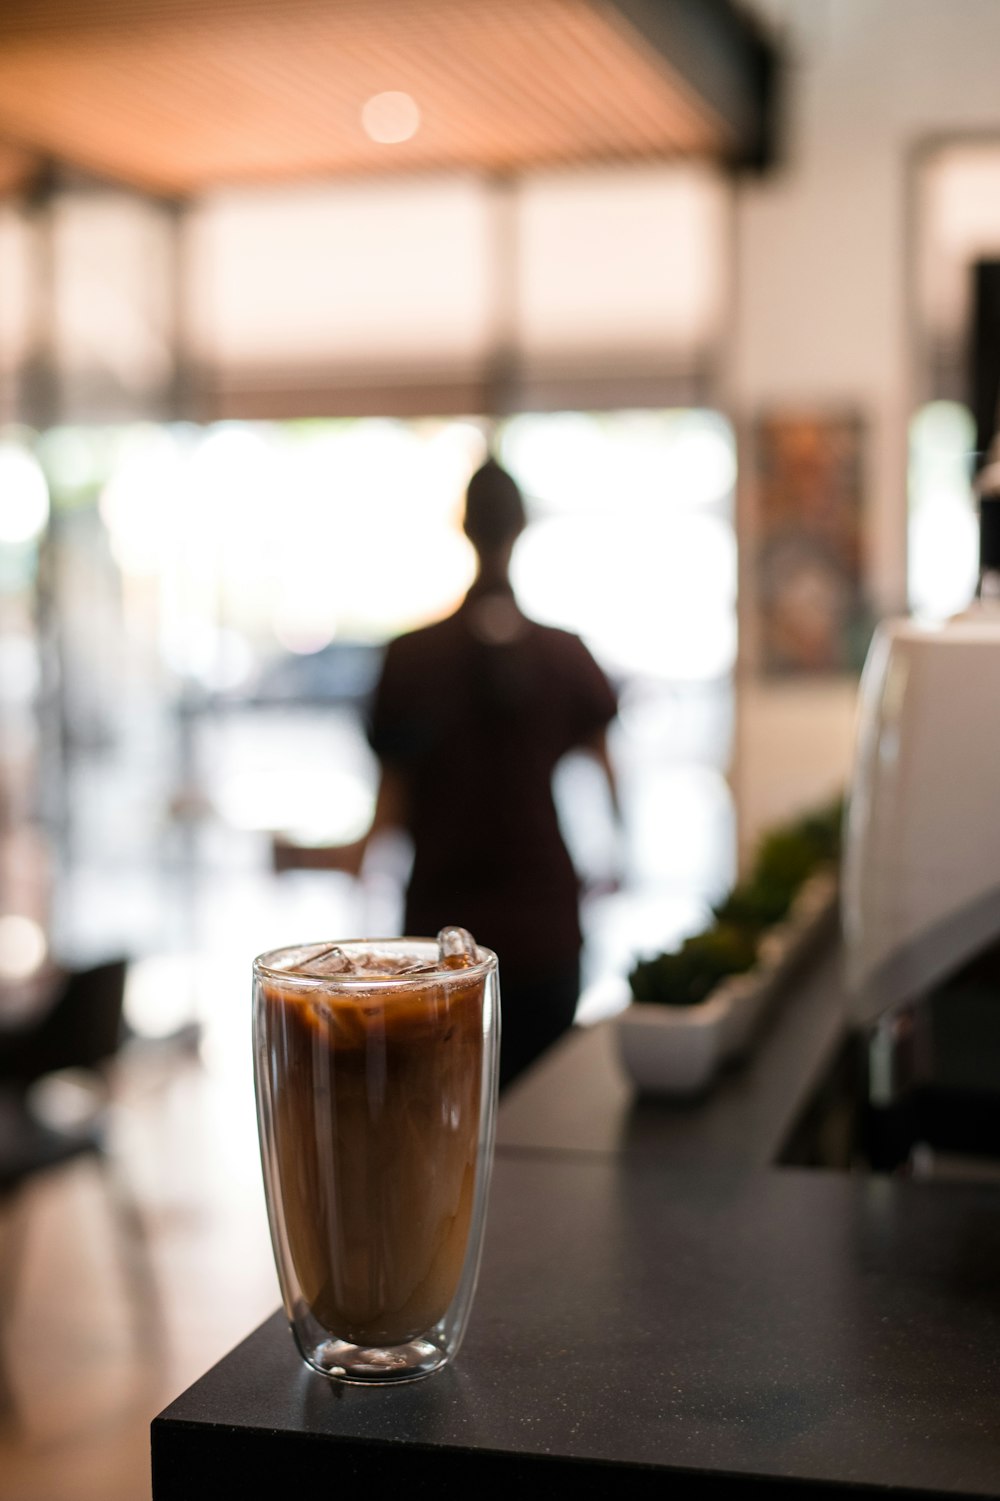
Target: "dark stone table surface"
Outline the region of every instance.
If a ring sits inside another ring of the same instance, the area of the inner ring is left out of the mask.
[[[979,1183],[923,1183],[772,1166],[845,1035],[837,956],[827,954],[780,1000],[751,1055],[698,1102],[638,1101],[617,1064],[610,1026],[571,1037],[514,1086],[503,1101],[482,1273],[466,1342],[454,1366],[411,1386],[367,1389],[335,1385],[305,1368],[278,1313],[162,1413],[152,1428],[154,1501],[323,1494],[335,1487],[400,1485],[412,1496],[451,1495],[450,1488],[566,1481],[578,1497],[692,1495],[990,1496],[1000,1498],[1000,1187]]]
[[[776,1162],[813,1094],[833,1062],[846,1033],[846,1007],[839,948],[832,941],[777,994],[746,1057],[724,1070],[699,1098],[639,1098],[618,1058],[613,1023],[578,1030],[515,1082],[503,1098],[498,1122],[497,1147],[502,1153],[648,1154],[670,1167],[767,1167]]]
[[[565,1480],[577,1496],[634,1495],[762,1494],[780,1481],[783,1494],[1000,1496],[1000,1194],[989,1185],[925,1185],[812,1171],[667,1171],[652,1157],[622,1155],[603,1159],[499,1158],[496,1168],[483,1268],[467,1340],[455,1365],[424,1381],[396,1388],[344,1388],[308,1371],[298,1358],[283,1318],[277,1314],[157,1418],[153,1431],[154,1501],[315,1494],[347,1484],[401,1484],[411,1496],[450,1494],[449,1486]]]

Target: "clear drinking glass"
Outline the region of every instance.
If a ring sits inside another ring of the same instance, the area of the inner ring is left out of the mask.
[[[309,945],[267,952],[254,961],[254,1036],[255,1080],[265,1191],[275,1258],[286,1311],[300,1352],[308,1365],[329,1376],[356,1383],[397,1382],[429,1374],[455,1356],[464,1333],[477,1278],[493,1149],[499,1048],[499,999],[496,955],[451,928],[436,940],[406,938]]]

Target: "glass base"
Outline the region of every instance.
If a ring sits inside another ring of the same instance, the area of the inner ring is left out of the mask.
[[[447,1363],[448,1355],[425,1339],[416,1339],[405,1344],[389,1347],[370,1347],[356,1345],[330,1338],[309,1349],[299,1346],[304,1359],[311,1368],[332,1379],[359,1385],[392,1384],[417,1380],[433,1373]]]

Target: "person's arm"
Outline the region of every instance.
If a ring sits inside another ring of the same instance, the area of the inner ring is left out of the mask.
[[[603,773],[607,783],[610,805],[615,821],[620,827],[623,821],[616,774],[609,750],[607,729],[603,728],[583,742],[582,750],[596,761]]]

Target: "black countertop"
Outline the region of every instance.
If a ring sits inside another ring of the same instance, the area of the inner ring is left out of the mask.
[[[482,1276],[465,1345],[455,1365],[412,1386],[370,1389],[339,1386],[309,1371],[297,1356],[283,1316],[277,1314],[157,1418],[152,1429],[154,1501],[305,1494],[341,1484],[405,1484],[408,1494],[440,1496],[447,1486],[563,1478],[582,1496],[688,1494],[807,1495],[1000,1496],[1000,1188],[982,1184],[922,1184],[772,1166],[844,1037],[837,961],[827,954],[779,1000],[751,1055],[697,1102],[639,1101],[619,1068],[609,1026],[571,1037],[513,1087],[502,1103]]]
[[[686,1100],[638,1097],[617,1056],[613,1023],[578,1030],[514,1083],[501,1102],[496,1144],[503,1153],[651,1154],[668,1167],[766,1167],[776,1162],[815,1090],[832,1064],[845,1035],[845,1003],[839,947],[832,941],[777,994],[746,1057],[725,1069],[702,1096]]]
[[[793,1170],[728,1174],[668,1172],[650,1158],[501,1160],[497,1162],[483,1270],[466,1344],[453,1368],[397,1389],[342,1387],[308,1371],[297,1356],[283,1317],[276,1315],[165,1411],[152,1426],[155,1501],[307,1494],[348,1483],[405,1484],[408,1494],[436,1494],[451,1484],[567,1479],[582,1496],[659,1494],[748,1493],[781,1480],[785,1494],[1000,1496],[1000,1193],[986,1185],[929,1185]]]

